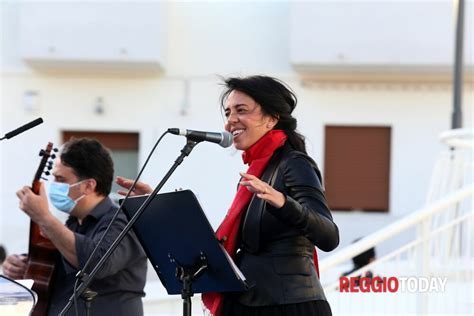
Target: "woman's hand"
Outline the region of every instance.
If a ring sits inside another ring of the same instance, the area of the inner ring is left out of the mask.
[[[256,177],[252,175],[243,172],[239,172],[243,179],[241,180],[240,185],[244,186],[251,192],[255,194],[260,198],[271,204],[273,206],[277,208],[281,208],[285,203],[286,200],[284,195],[280,192],[276,190],[267,183],[262,181]]]
[[[140,182],[137,182],[133,192],[131,192],[130,196],[149,194],[153,191],[150,186],[144,183],[139,181]],[[128,192],[128,191],[131,187],[134,181],[130,179],[128,179],[118,176],[115,182],[120,186],[128,190],[126,191],[122,191],[120,190],[116,192],[119,194],[125,196]]]

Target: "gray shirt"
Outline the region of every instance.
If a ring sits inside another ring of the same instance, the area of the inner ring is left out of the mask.
[[[91,306],[91,316],[98,315],[143,315],[143,307],[141,299],[145,294],[143,290],[145,285],[147,264],[145,254],[134,233],[130,232],[122,241],[109,258],[90,285],[90,289],[98,293]],[[109,224],[118,207],[107,197],[96,206],[83,221],[80,226],[76,218],[70,216],[65,225],[75,233],[76,245],[76,252],[81,270]],[[67,303],[72,294],[77,270],[62,257],[58,259],[56,276],[53,288],[51,303],[48,315],[57,315]],[[127,223],[125,215],[121,212],[115,220],[113,225],[101,244],[97,254],[86,272],[90,272],[120,233]],[[79,315],[85,315],[84,301],[79,298],[78,303]],[[66,315],[75,315],[73,306]]]

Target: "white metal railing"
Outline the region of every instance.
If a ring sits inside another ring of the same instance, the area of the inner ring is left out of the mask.
[[[473,181],[473,150],[474,146],[472,130],[455,130],[441,133],[440,140],[450,148],[441,154],[436,164],[428,193],[426,206],[418,210],[324,259],[319,263],[325,292],[335,315],[353,315],[430,314],[434,313],[451,314],[471,313],[474,308],[473,292],[474,256],[472,238],[474,237],[473,224],[474,219],[473,204],[474,188]],[[410,278],[415,282],[446,280],[446,286],[443,290],[434,288],[425,292],[420,289],[416,291],[400,290],[393,293],[367,293],[343,292],[340,288],[340,277],[342,270],[353,257],[390,240],[395,240],[411,235],[411,239],[393,249],[387,254],[347,276],[348,278],[363,275],[370,271],[375,275],[382,277],[393,277],[399,280]]]
[[[439,138],[441,142],[451,147],[454,147],[459,149],[463,148],[470,149],[474,149],[473,128],[465,128],[463,129],[459,129],[447,130],[440,134]]]
[[[339,251],[327,257],[319,262],[320,273],[323,275],[326,271],[339,264],[352,259],[355,256],[365,251],[398,234],[403,232],[409,228],[424,221],[428,218],[465,199],[474,195],[474,184],[469,187],[458,191],[440,200],[436,203],[412,213],[404,218],[373,233],[367,236]]]
[[[443,132],[439,137],[440,141],[450,148],[440,153],[433,172],[427,197],[427,204],[450,192],[460,188],[464,185],[473,182],[474,158],[473,160],[474,138],[472,129],[457,129]]]

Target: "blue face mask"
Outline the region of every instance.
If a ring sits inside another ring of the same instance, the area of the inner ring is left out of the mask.
[[[81,196],[75,200],[72,199],[68,196],[70,188],[79,184],[85,180],[83,180],[71,185],[66,183],[54,182],[51,183],[49,189],[49,198],[54,207],[55,207],[59,210],[69,214],[76,206],[78,201],[86,195]]]

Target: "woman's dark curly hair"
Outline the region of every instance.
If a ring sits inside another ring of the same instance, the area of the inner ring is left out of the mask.
[[[244,93],[252,98],[255,102],[261,106],[263,113],[278,119],[278,122],[273,129],[283,130],[287,135],[289,144],[296,150],[306,153],[305,137],[296,131],[297,124],[297,120],[291,115],[297,103],[297,98],[293,91],[284,83],[278,79],[267,76],[251,76],[243,78],[235,77],[224,79],[225,89],[221,96],[220,102],[223,109],[226,100],[230,93],[235,90]]]

